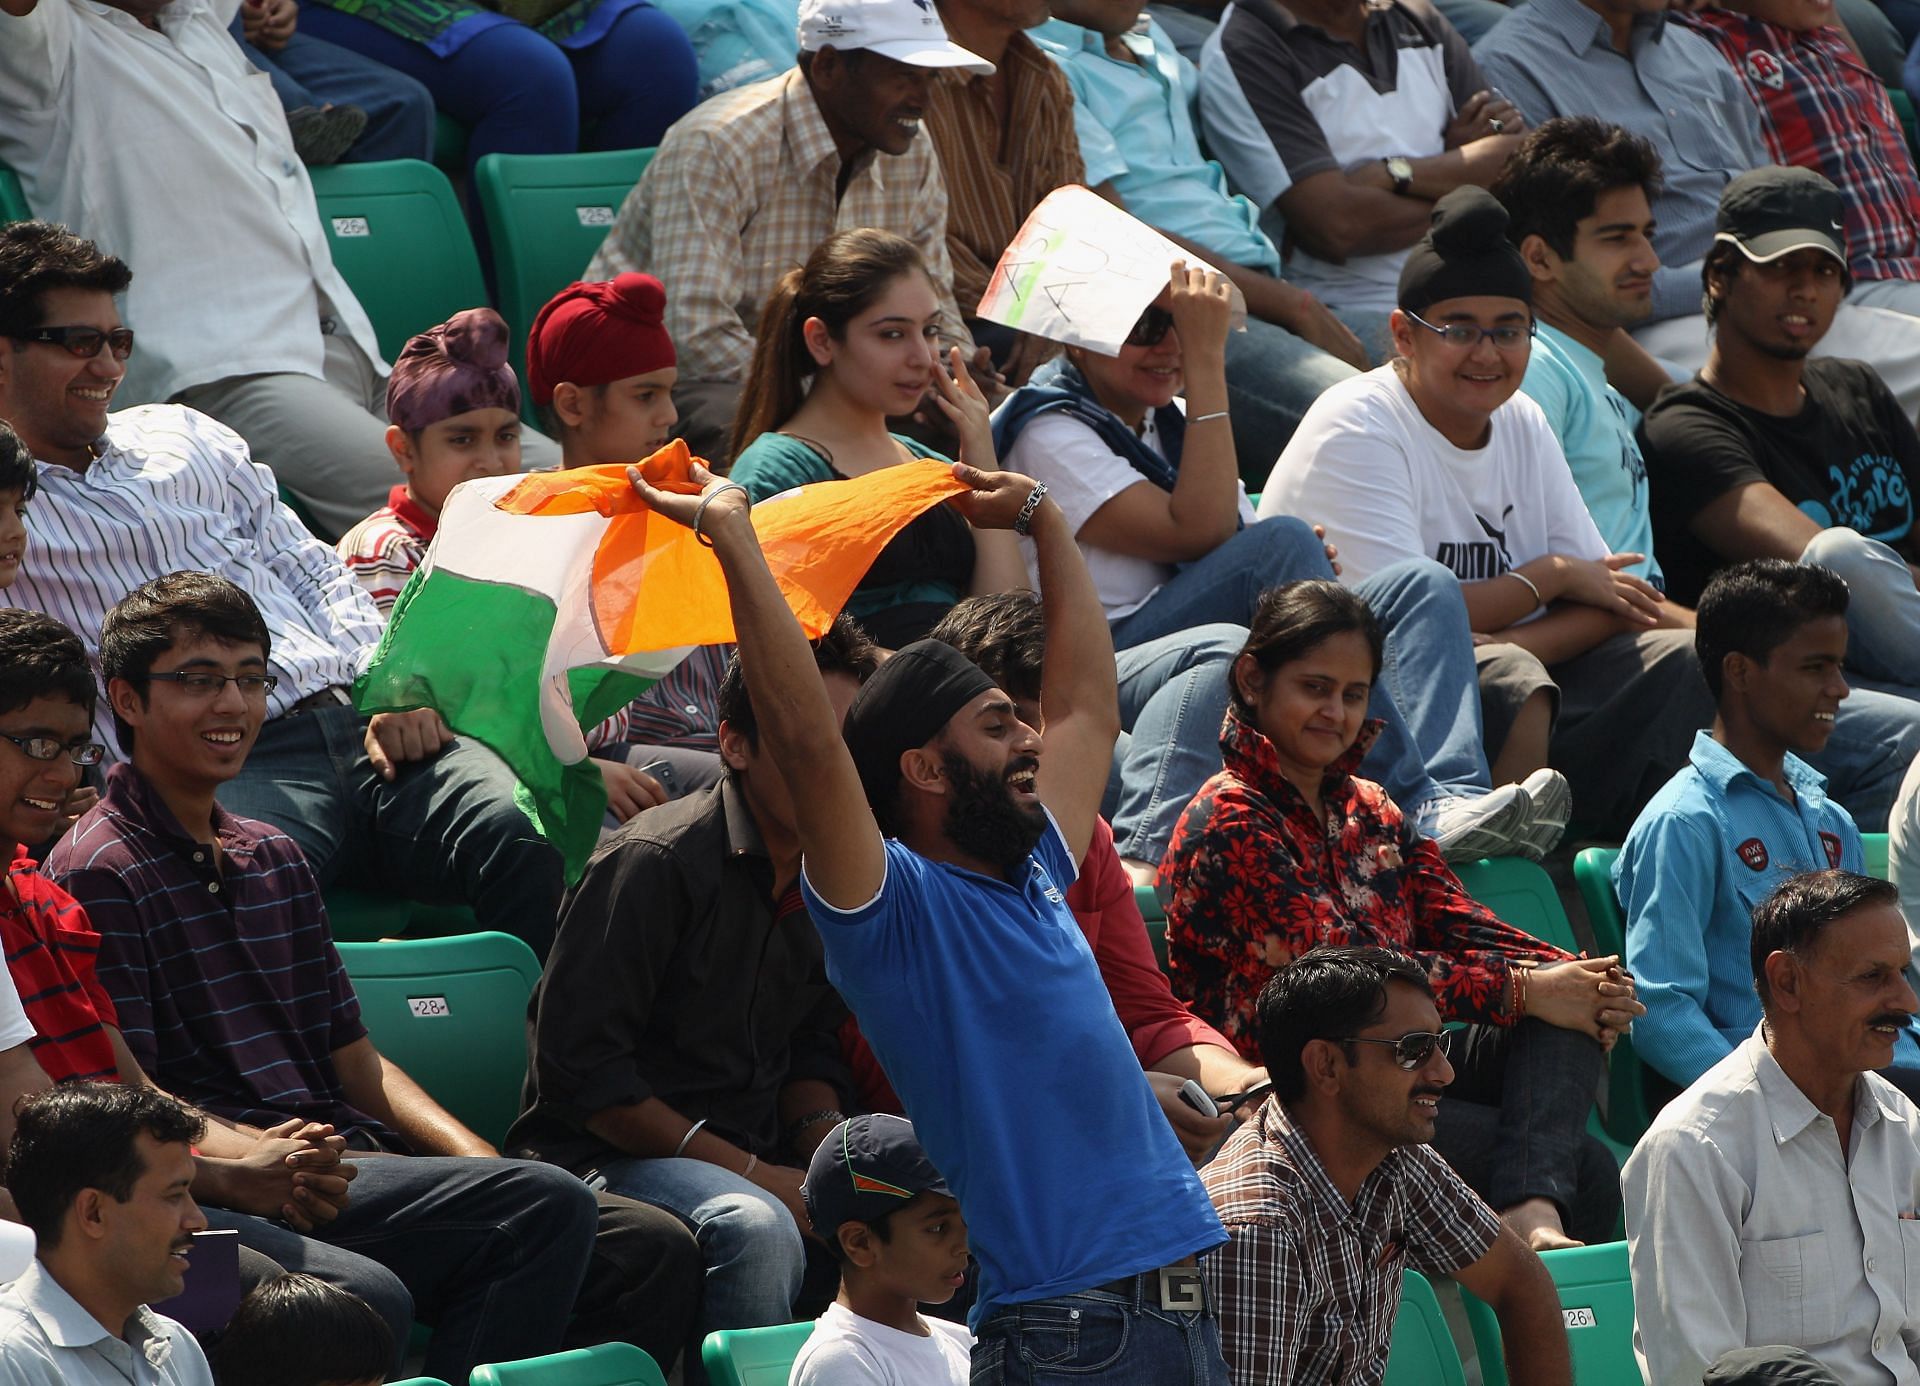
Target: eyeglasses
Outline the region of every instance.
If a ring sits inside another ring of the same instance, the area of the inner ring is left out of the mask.
[[[1445,1055],[1449,1053],[1452,1037],[1451,1031],[1435,1032],[1411,1032],[1394,1039],[1351,1036],[1337,1038],[1336,1043],[1366,1043],[1389,1046],[1394,1050],[1394,1062],[1403,1070],[1411,1072],[1425,1065],[1436,1052]]]
[[[201,670],[149,674],[150,680],[176,683],[188,695],[199,698],[213,697],[228,683],[233,683],[244,696],[264,698],[276,688],[279,680],[276,676],[255,674],[228,676]]]
[[[1524,327],[1508,325],[1485,328],[1473,323],[1453,323],[1438,325],[1430,323],[1408,310],[1402,310],[1409,319],[1439,336],[1450,346],[1463,349],[1476,347],[1483,340],[1490,340],[1499,351],[1518,350],[1536,334],[1536,324],[1530,322]]]
[[[1125,340],[1126,345],[1138,347],[1152,347],[1158,345],[1165,337],[1175,322],[1171,310],[1150,304],[1130,330]]]
[[[43,736],[22,737],[0,732],[0,737],[15,744],[28,757],[38,761],[51,762],[60,759],[63,755],[75,765],[90,766],[100,763],[105,753],[105,747],[98,743],[65,743],[56,738]]]
[[[125,361],[131,354],[134,344],[134,330],[123,327],[105,331],[87,326],[42,327],[20,336],[16,340],[58,345],[77,358],[93,358],[98,356],[103,347],[109,348],[115,360]]]

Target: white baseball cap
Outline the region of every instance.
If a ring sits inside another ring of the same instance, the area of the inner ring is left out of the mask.
[[[812,52],[829,46],[844,51],[860,49],[871,51],[912,66],[930,68],[961,68],[984,76],[994,73],[994,65],[950,40],[932,0],[803,0],[799,11],[798,42],[801,52]]]

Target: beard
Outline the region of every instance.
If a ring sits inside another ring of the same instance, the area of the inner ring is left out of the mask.
[[[1009,877],[1026,860],[1045,830],[1047,821],[1044,808],[1037,804],[1027,809],[1015,803],[1005,781],[1005,776],[1038,767],[1036,757],[1016,757],[1001,776],[984,773],[956,754],[949,752],[942,755],[943,768],[952,790],[943,826],[950,841],[963,852],[992,864],[1003,877]]]

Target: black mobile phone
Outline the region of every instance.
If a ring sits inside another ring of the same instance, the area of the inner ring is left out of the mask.
[[[666,789],[670,797],[677,798],[680,792],[672,764],[665,760],[656,760],[639,767],[639,772],[651,776]]]

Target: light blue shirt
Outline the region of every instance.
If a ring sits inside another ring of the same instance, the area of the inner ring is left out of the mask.
[[[1074,121],[1090,187],[1110,181],[1129,212],[1151,225],[1182,236],[1229,263],[1279,275],[1281,266],[1278,250],[1259,226],[1259,210],[1246,198],[1229,192],[1224,169],[1202,155],[1191,113],[1200,82],[1194,65],[1181,55],[1159,24],[1143,14],[1144,32],[1137,28],[1120,39],[1139,61],[1123,61],[1108,55],[1104,35],[1056,19],[1030,32],[1043,50],[1062,66],[1074,92]]]
[[[874,899],[847,912],[823,903],[802,874],[806,903],[821,936],[829,978],[853,1011],[914,1126],[917,1137],[961,1205],[980,1272],[978,1298],[968,1321],[975,1330],[997,1307],[1065,1295],[1180,1261],[1226,1241],[1221,1222],[1145,1078],[1085,937],[1063,899],[1077,872],[1059,828],[1051,822],[1013,884],[919,855],[896,840],[886,841],[885,877]]]
[[[1688,1086],[1724,1058],[1751,1033],[1762,1017],[1750,962],[1751,910],[1792,874],[1835,867],[1864,872],[1862,839],[1848,811],[1826,797],[1824,776],[1789,753],[1783,771],[1796,796],[1792,804],[1705,731],[1700,731],[1686,766],[1656,794],[1631,827],[1612,876],[1626,915],[1626,959],[1648,1013],[1633,1024],[1633,1045],[1643,1059],[1675,1083]],[[1902,1045],[1899,1061],[1912,1063],[1913,1051]]]
[[[1615,52],[1605,21],[1579,0],[1529,0],[1502,19],[1474,46],[1474,55],[1491,84],[1519,106],[1531,127],[1560,115],[1595,115],[1649,140],[1661,158],[1662,188],[1652,207],[1658,224],[1653,240],[1662,264],[1652,281],[1655,316],[1662,319],[1701,313],[1700,263],[1711,243],[1720,193],[1732,176],[1774,162],[1765,142],[1757,109],[1732,68],[1706,39],[1666,20],[1665,12],[1635,18],[1630,35],[1630,56]]]
[[[37,1258],[20,1278],[0,1292],[0,1386],[214,1386],[207,1362],[199,1344],[183,1326],[142,1306],[124,1324],[124,1338],[112,1334],[47,1273]]]
[[[1641,414],[1607,382],[1602,358],[1573,338],[1541,322],[1522,387],[1541,408],[1560,443],[1584,502],[1612,553],[1639,552],[1648,557],[1628,570],[1662,587],[1665,583],[1655,557],[1645,464],[1634,434]]]

